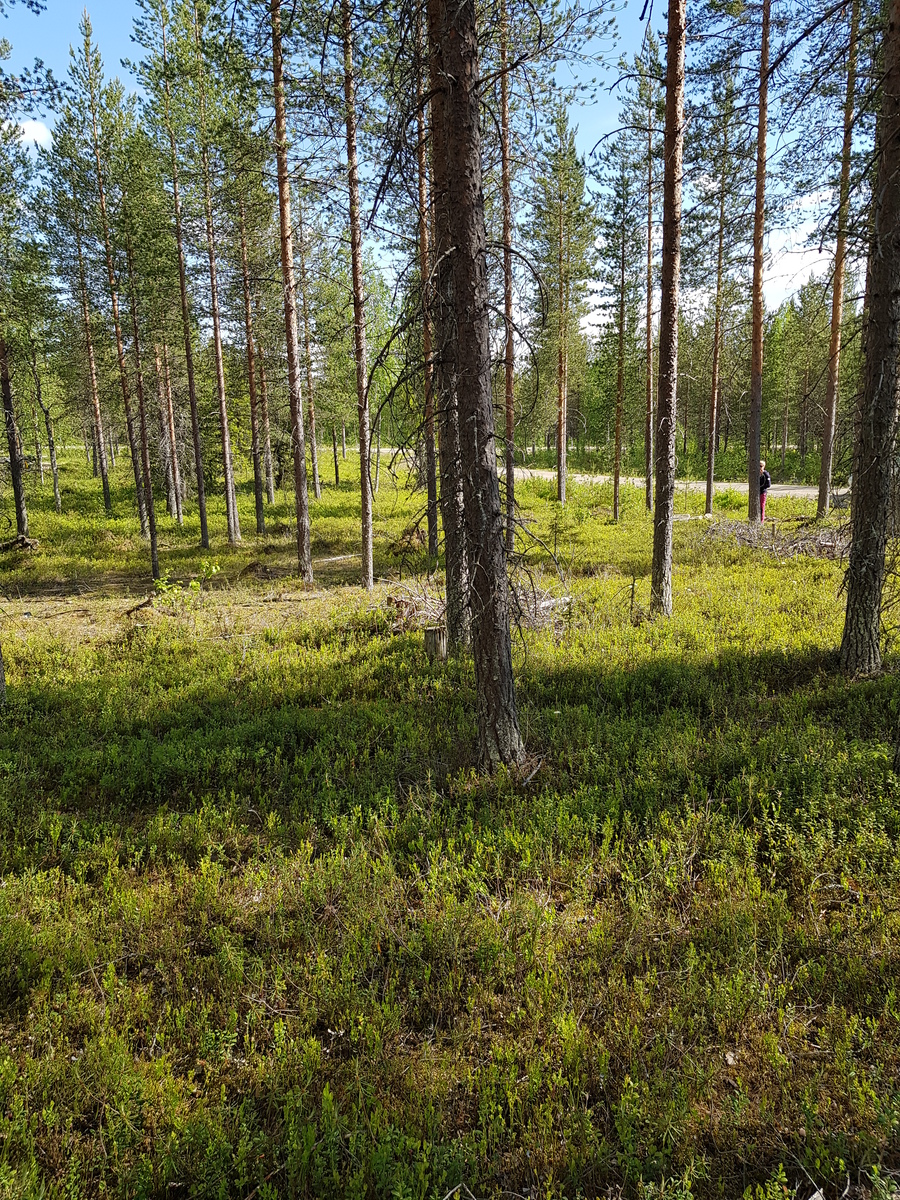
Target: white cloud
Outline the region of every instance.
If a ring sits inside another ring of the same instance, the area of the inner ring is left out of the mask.
[[[36,143],[42,147],[49,148],[52,143],[52,133],[45,123],[39,120],[28,119],[21,123],[20,139],[26,143]]]

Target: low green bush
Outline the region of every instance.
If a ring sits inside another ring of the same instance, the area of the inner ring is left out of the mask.
[[[674,618],[649,618],[650,519],[639,488],[624,492],[621,522],[611,524],[609,485],[572,485],[566,511],[554,504],[552,480],[524,479],[518,489],[531,585],[570,602],[513,635],[521,722],[531,759],[522,775],[474,773],[473,670],[467,658],[429,664],[420,632],[387,597],[415,596],[425,563],[395,556],[422,499],[383,484],[375,511],[380,581],[372,597],[353,586],[356,545],[353,484],[326,491],[312,515],[318,583],[309,590],[293,578],[288,504],[269,517],[270,535],[228,549],[216,508],[212,550],[162,518],[166,582],[154,595],[143,573],[145,554],[123,490],[108,526],[97,513],[94,483],[69,474],[79,502],[60,519],[33,505],[40,549],[11,562],[2,614],[9,701],[0,715],[0,1197],[445,1197],[463,1183],[477,1196],[781,1197],[843,1191],[847,1178],[886,1198],[900,1143],[900,809],[891,753],[898,708],[893,676],[852,683],[838,673],[841,566],[711,536],[703,520],[675,524]],[[679,508],[702,513],[703,495],[679,493]],[[800,514],[802,502],[776,497],[782,515]],[[240,489],[249,530],[253,495]]]

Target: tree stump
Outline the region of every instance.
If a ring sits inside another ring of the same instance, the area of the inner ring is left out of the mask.
[[[445,661],[447,657],[447,632],[443,626],[433,626],[425,628],[425,649],[429,660]]]

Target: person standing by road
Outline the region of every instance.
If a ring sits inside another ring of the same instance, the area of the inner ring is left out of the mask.
[[[760,520],[762,523],[765,519],[765,512],[767,493],[771,486],[771,478],[769,473],[766,469],[766,460],[760,460],[760,479],[759,483],[760,491]]]

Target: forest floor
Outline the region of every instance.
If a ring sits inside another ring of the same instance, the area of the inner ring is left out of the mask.
[[[128,492],[127,463],[117,467],[113,518],[103,517],[98,485],[73,458],[64,464],[62,518],[54,515],[49,488],[30,499],[36,548],[0,558],[0,634],[9,695],[0,716],[0,1198],[45,1197],[447,1197],[729,1197],[893,1197],[900,1156],[900,783],[891,768],[897,713],[895,630],[887,629],[886,675],[852,682],[838,672],[843,541],[837,524],[815,525],[807,500],[774,496],[765,536],[748,538],[736,490],[717,498],[717,520],[676,526],[673,618],[648,617],[652,523],[637,489],[625,488],[620,524],[610,521],[611,487],[573,482],[565,511],[541,477],[519,484],[523,526],[514,655],[528,771],[485,778],[474,771],[473,667],[465,657],[436,665],[424,657],[422,626],[436,619],[440,577],[430,580],[417,526],[422,504],[383,472],[376,507],[376,591],[357,587],[358,470],[311,504],[316,583],[296,580],[289,496],[267,511],[268,536],[252,536],[253,489],[241,481],[242,546],[226,546],[221,500],[211,503],[212,551],[200,552],[192,505],[184,531],[161,516],[162,583],[153,589]],[[703,496],[678,491],[681,511],[701,511]]]

